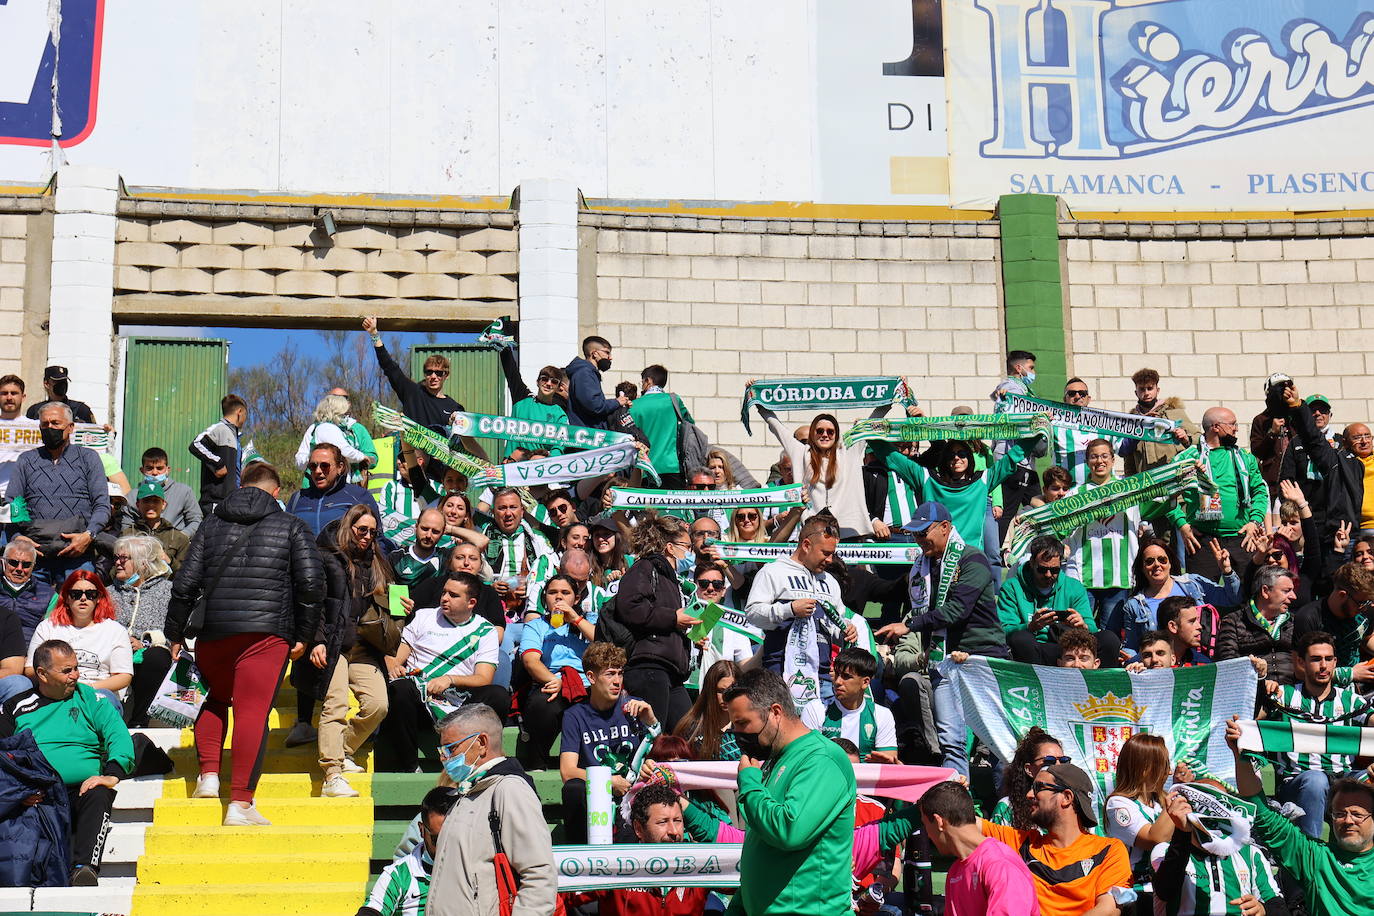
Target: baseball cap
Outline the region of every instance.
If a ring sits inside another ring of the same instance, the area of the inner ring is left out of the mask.
[[[165,490],[162,484],[157,481],[145,481],[138,487],[136,499],[141,500],[148,497],[154,497],[165,500]]]
[[[43,377],[45,381],[58,381],[67,380],[69,376],[68,370],[65,366],[52,365],[45,368]]]
[[[962,416],[973,415],[974,412],[971,406],[964,405],[960,405],[953,408],[951,412],[951,416]]]
[[[914,533],[922,533],[933,524],[946,521],[952,521],[949,511],[940,503],[933,501],[927,501],[917,507],[910,521],[903,526],[903,530]]]
[[[613,512],[607,511],[593,516],[585,521],[586,526],[590,529],[601,528],[610,531],[618,533],[619,529],[613,517]]]
[[[1073,791],[1075,807],[1085,823],[1090,826],[1097,825],[1097,816],[1093,809],[1093,785],[1087,774],[1079,767],[1071,763],[1049,765],[1044,771],[1050,773],[1058,784]]]
[[[1320,394],[1312,394],[1304,399],[1304,403],[1310,406],[1317,403],[1323,404],[1327,408],[1328,412],[1331,410],[1331,404],[1327,397]]]

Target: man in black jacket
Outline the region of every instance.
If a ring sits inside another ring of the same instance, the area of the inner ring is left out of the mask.
[[[269,713],[289,657],[298,660],[313,637],[325,590],[322,561],[309,527],[300,519],[281,510],[276,500],[282,486],[276,470],[267,463],[256,463],[244,475],[243,486],[231,493],[201,525],[175,578],[164,629],[175,659],[187,637],[197,637],[196,659],[209,693],[194,727],[201,774],[193,797],[218,798],[220,761],[230,705],[234,708],[233,781],[225,826],[268,825],[252,801],[261,768],[261,749],[266,736]]]
[[[1364,493],[1364,464],[1360,457],[1346,448],[1332,446],[1315,423],[1312,405],[1302,402],[1295,385],[1287,384],[1282,395],[1288,409],[1288,424],[1311,465],[1320,476],[1320,484],[1309,498],[1318,525],[1322,550],[1333,549],[1336,532],[1345,524],[1352,532],[1359,530]]]

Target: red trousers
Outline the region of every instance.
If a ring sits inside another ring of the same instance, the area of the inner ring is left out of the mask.
[[[261,772],[271,708],[288,662],[289,647],[281,637],[264,634],[240,634],[215,640],[198,640],[196,647],[196,662],[208,686],[208,694],[195,725],[194,732],[201,773],[219,773],[230,707],[234,711],[232,763],[231,801],[251,803]]]

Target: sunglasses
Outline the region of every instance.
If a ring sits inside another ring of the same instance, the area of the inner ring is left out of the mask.
[[[820,428],[813,431],[817,437],[832,437],[838,434],[836,430],[828,428]]]
[[[1065,392],[1066,398],[1075,398],[1087,396],[1089,392],[1086,390],[1070,390]]]
[[[5,560],[5,564],[11,568],[18,569],[32,569],[35,565],[34,561],[23,561],[7,557]]]
[[[352,529],[355,535],[359,537],[374,537],[377,532],[376,526],[354,526]]]
[[[95,589],[83,589],[73,588],[68,590],[68,595],[69,599],[76,601],[84,600],[95,601],[99,598],[100,592]]]
[[[1039,763],[1042,767],[1046,767],[1058,764],[1066,764],[1071,762],[1072,758],[1068,756],[1057,756],[1047,755],[1033,762]]]
[[[723,579],[710,578],[706,579],[700,579],[696,580],[698,587],[704,589],[723,589],[725,584]]]
[[[742,521],[755,521],[759,520],[760,516],[758,512],[742,512],[735,515],[736,519]]]
[[[1065,786],[1056,782],[1048,783],[1038,781],[1034,783],[1033,790],[1037,794],[1043,791],[1059,792],[1074,791],[1069,787]]]
[[[447,377],[449,373],[447,370],[425,368],[422,373],[426,376]]]
[[[559,381],[558,379],[552,376],[544,375],[540,375],[537,379],[537,383],[555,383]]]
[[[333,466],[332,462],[311,462],[307,464],[307,470],[312,472],[318,469],[330,470]]]
[[[1166,557],[1146,557],[1142,560],[1144,565],[1170,565],[1170,560]]]
[[[1062,566],[1046,566],[1037,564],[1036,570],[1039,574],[1044,575],[1057,576],[1061,574],[1062,570]]]

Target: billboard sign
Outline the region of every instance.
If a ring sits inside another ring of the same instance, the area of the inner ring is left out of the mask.
[[[43,0],[0,0],[0,145],[47,146],[55,140],[64,148],[84,141],[95,125],[103,19],[103,0],[67,0],[59,4]]]
[[[945,0],[945,23],[952,204],[990,206],[1001,194],[1031,192],[1059,195],[1078,208],[1110,210],[1313,210],[1364,207],[1374,204],[1374,173],[1367,156],[1374,125],[1374,0]]]

